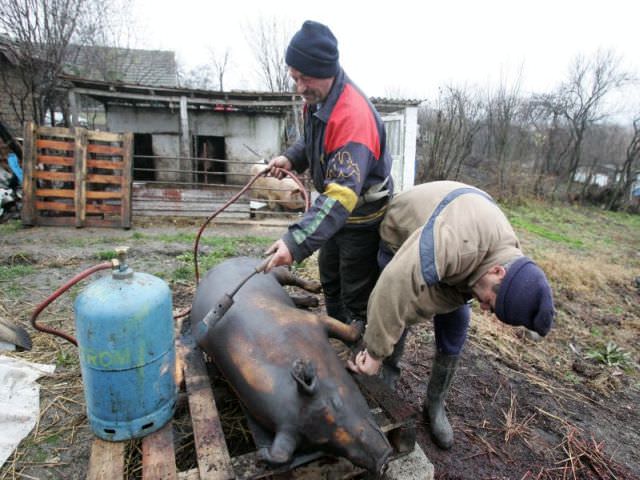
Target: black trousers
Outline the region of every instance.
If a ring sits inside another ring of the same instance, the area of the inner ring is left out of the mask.
[[[366,321],[367,303],[371,292],[374,287],[379,275],[377,256],[380,239],[378,229],[378,224],[372,226],[353,228],[345,227],[325,243],[319,252],[319,266],[320,278],[324,292],[327,314],[346,323],[356,320]]]

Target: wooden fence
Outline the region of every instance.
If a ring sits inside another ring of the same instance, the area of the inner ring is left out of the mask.
[[[23,167],[24,171],[22,216],[23,224],[30,225],[122,227],[131,228],[132,134],[120,134],[92,131],[77,127],[72,129],[40,126],[30,123],[25,127]]]

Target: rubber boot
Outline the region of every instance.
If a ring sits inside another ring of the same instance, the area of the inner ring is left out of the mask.
[[[395,346],[391,356],[384,359],[381,370],[380,377],[383,382],[391,389],[394,390],[401,375],[401,369],[399,365],[400,359],[402,358],[405,348],[406,340],[409,328],[405,328],[401,336]]]
[[[423,405],[423,416],[430,429],[431,435],[436,445],[443,449],[448,450],[453,444],[453,431],[445,412],[444,402],[449,390],[457,366],[459,355],[448,355],[437,353],[433,361],[431,374],[427,390],[427,397]]]

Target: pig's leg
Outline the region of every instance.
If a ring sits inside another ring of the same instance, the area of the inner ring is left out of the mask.
[[[290,295],[291,300],[293,301],[296,307],[301,308],[313,308],[319,306],[319,301],[317,297],[310,295]]]
[[[295,436],[289,432],[284,430],[279,430],[276,434],[273,442],[270,448],[263,447],[258,452],[258,459],[272,465],[279,465],[287,463],[291,460],[294,452],[297,445],[297,441]]]
[[[357,321],[353,322],[350,324],[346,324],[327,315],[318,315],[319,321],[324,325],[329,336],[335,338],[339,339],[347,343],[354,343],[359,340],[364,330],[364,326],[363,322]]]
[[[279,283],[284,286],[287,285],[296,286],[312,293],[320,293],[321,289],[321,285],[319,281],[308,280],[297,276],[285,267],[277,267],[271,271]]]

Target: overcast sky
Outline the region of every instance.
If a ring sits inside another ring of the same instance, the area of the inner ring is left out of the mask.
[[[386,2],[351,0],[290,1],[286,0],[177,0],[135,0],[135,9],[144,26],[141,32],[147,37],[146,45],[151,48],[174,50],[181,62],[192,66],[206,61],[206,47],[230,48],[233,63],[225,79],[225,88],[256,88],[253,59],[246,43],[246,24],[260,17],[276,18],[295,32],[306,18],[326,23],[337,37],[342,65],[352,79],[370,96],[402,95],[413,98],[433,98],[439,87],[447,84],[487,86],[514,82],[521,73],[522,93],[549,91],[566,78],[569,65],[578,54],[591,55],[599,49],[612,49],[622,57],[624,67],[635,74],[640,72],[640,27],[640,1],[636,0],[427,0],[390,0]],[[636,107],[640,98],[636,93],[627,94],[624,103]]]

